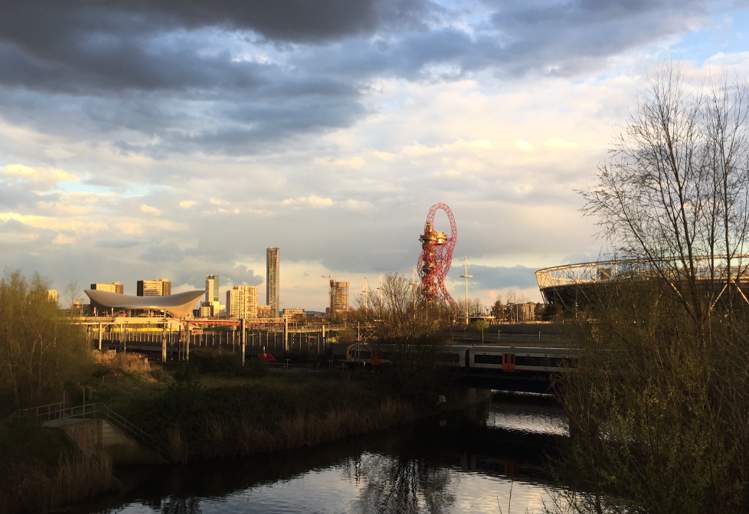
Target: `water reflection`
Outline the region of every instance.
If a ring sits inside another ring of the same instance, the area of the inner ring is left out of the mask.
[[[181,498],[177,497],[170,497],[161,503],[161,507],[160,510],[161,514],[202,514],[202,511],[200,507],[200,499],[193,496]]]
[[[536,396],[515,395],[511,396],[501,395],[495,395],[491,408],[486,417],[486,426],[529,433],[548,434],[562,436],[569,436],[569,419],[564,409],[551,398]]]
[[[214,461],[182,466],[161,466],[121,468],[117,473],[124,486],[124,493],[118,498],[77,511],[82,513],[165,514],[207,514],[308,512],[398,513],[498,512],[498,501],[506,508],[511,487],[513,512],[540,512],[550,480],[546,464],[548,453],[553,453],[567,422],[560,408],[547,400],[495,397],[494,402],[412,426],[306,449],[242,459]]]
[[[364,514],[397,512],[407,514],[425,512],[437,514],[449,511],[449,507],[455,503],[455,494],[448,488],[456,479],[450,469],[433,465],[424,459],[393,458],[383,455],[366,454],[355,462],[353,477],[356,483],[362,485],[358,500],[354,504],[353,511]]]

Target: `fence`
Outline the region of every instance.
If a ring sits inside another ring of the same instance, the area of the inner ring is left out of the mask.
[[[184,332],[174,331],[125,331],[102,332],[102,349],[129,349],[138,351],[161,352],[162,344],[165,340],[168,354],[176,354],[180,357],[185,354],[185,346],[189,339],[189,350],[205,347],[222,348],[237,352],[241,351],[241,331],[204,331],[199,334],[191,333],[188,337]],[[327,338],[323,338],[321,332],[288,332],[288,344],[284,340],[284,333],[280,331],[251,332],[246,335],[246,354],[269,353],[280,356],[287,351],[293,353],[307,353],[313,355],[319,355],[326,352]],[[98,332],[91,330],[88,336],[94,345],[98,344]]]

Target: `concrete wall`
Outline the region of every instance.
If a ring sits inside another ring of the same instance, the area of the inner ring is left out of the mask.
[[[83,420],[71,420],[67,423],[59,426],[69,434],[83,452],[90,453],[103,452],[110,456],[115,465],[124,465],[162,463],[166,462],[152,450],[140,444],[134,439],[108,421],[99,419]]]

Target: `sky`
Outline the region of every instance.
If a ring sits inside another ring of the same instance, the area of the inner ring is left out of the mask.
[[[366,280],[374,288],[383,273],[412,274],[421,250],[418,240],[431,204],[446,203],[457,221],[457,243],[446,287],[458,300],[464,296],[463,259],[469,260],[469,295],[487,305],[510,294],[532,301],[541,300],[533,271],[544,267],[599,259],[610,252],[593,219],[581,216],[583,201],[578,191],[586,189],[658,63],[673,62],[695,81],[711,73],[745,74],[749,67],[749,3],[736,1],[554,0],[497,1],[485,0],[295,0],[215,1],[179,0],[40,0],[5,2],[0,20],[0,261],[5,269],[40,274],[62,293],[71,282],[84,289],[94,282],[121,282],[127,294],[135,294],[137,280],[169,278],[173,293],[204,288],[206,274],[220,274],[221,294],[233,285],[255,285],[265,304],[265,248],[280,247],[282,307],[325,310],[329,277],[350,282],[351,304]],[[435,228],[450,231],[446,216],[438,211]]]

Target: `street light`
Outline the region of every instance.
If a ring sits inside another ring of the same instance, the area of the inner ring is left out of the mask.
[[[466,326],[469,322],[469,318],[468,299],[467,295],[468,287],[467,289],[468,282],[468,278],[473,278],[473,276],[468,274],[468,270],[469,262],[467,258],[465,258],[464,261],[465,274],[460,277],[465,279],[465,308]]]

